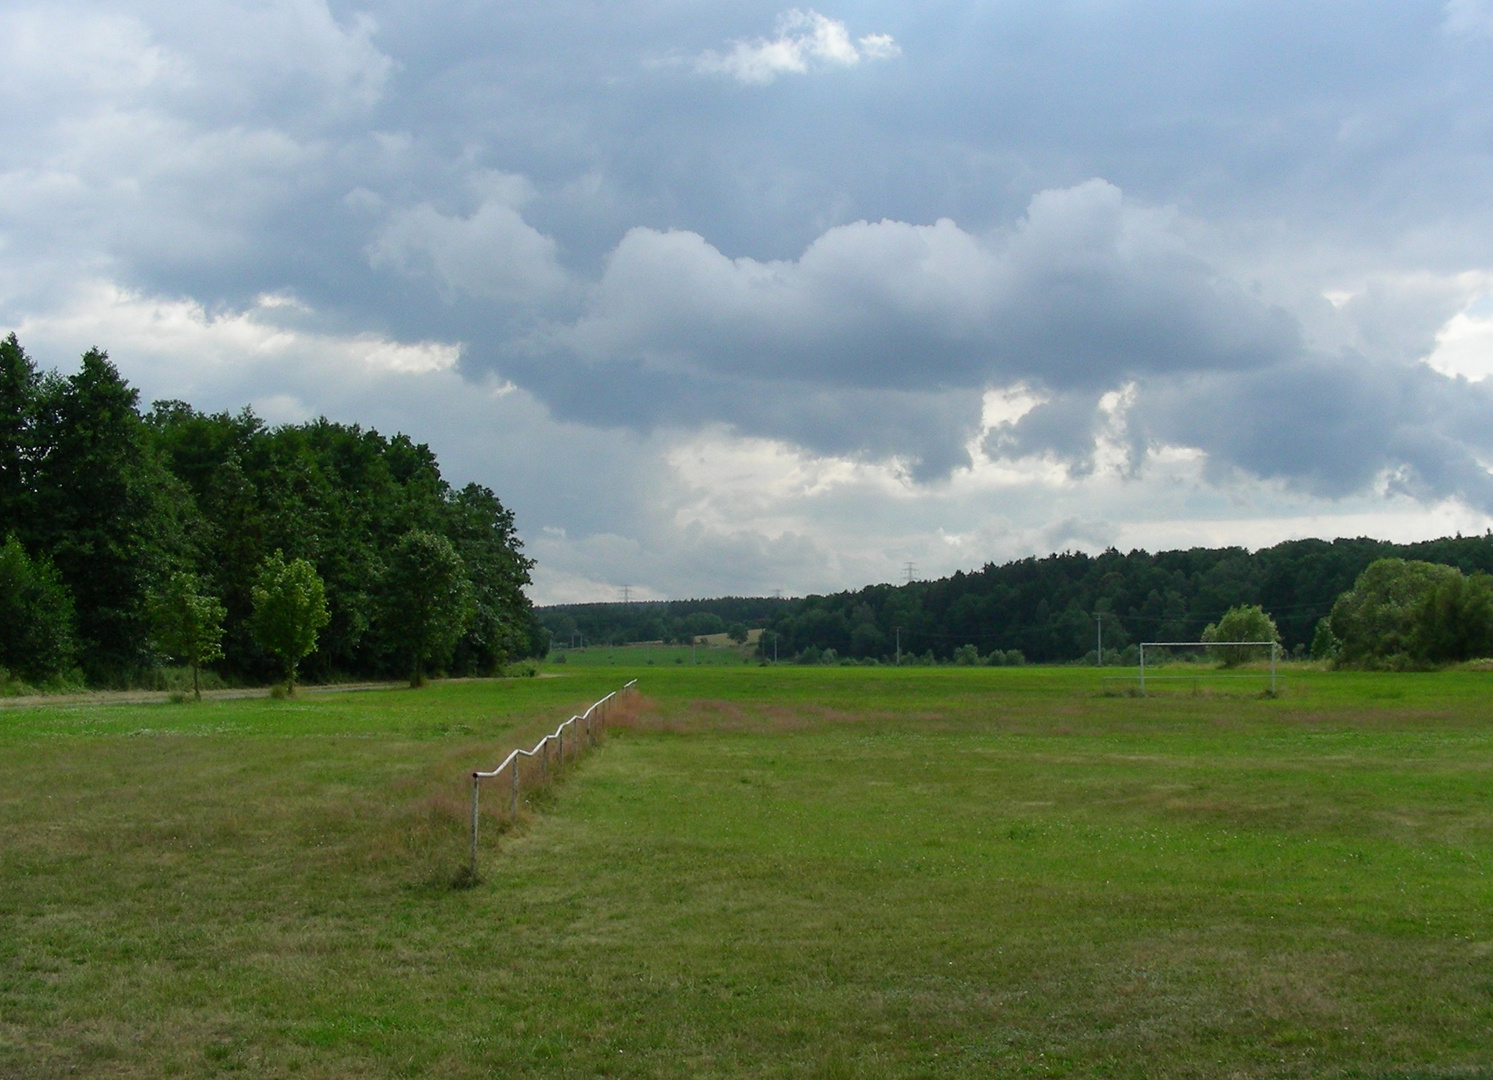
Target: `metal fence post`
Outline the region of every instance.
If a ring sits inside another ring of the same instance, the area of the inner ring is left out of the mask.
[[[472,776],[471,804],[470,815],[470,879],[475,882],[477,874],[480,778],[474,772]]]

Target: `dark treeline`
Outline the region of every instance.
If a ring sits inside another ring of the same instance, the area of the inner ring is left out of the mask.
[[[1398,557],[1452,565],[1466,572],[1493,569],[1493,534],[1401,545],[1368,539],[1290,541],[1252,553],[1241,548],[1197,549],[1156,553],[1108,551],[1096,556],[1073,553],[1026,559],[942,579],[899,586],[881,585],[832,595],[808,597],[769,623],[763,646],[769,651],[775,634],[780,657],[833,648],[840,657],[884,658],[894,654],[899,626],[902,652],[948,660],[960,646],[973,646],[982,654],[1015,651],[1034,662],[1062,662],[1080,658],[1096,650],[1095,612],[1102,612],[1105,653],[1140,640],[1198,641],[1207,625],[1236,605],[1260,605],[1276,620],[1284,646],[1297,653],[1309,649],[1317,624],[1368,565],[1379,558]]]
[[[765,628],[759,650],[785,660],[833,649],[837,657],[889,659],[896,653],[899,630],[902,653],[948,661],[963,647],[972,646],[983,657],[995,652],[1017,654],[1032,662],[1064,662],[1083,658],[1095,649],[1095,612],[1103,612],[1105,653],[1142,640],[1199,641],[1206,626],[1237,605],[1260,605],[1274,618],[1286,648],[1302,653],[1310,647],[1317,626],[1370,563],[1389,556],[1456,566],[1464,572],[1493,571],[1492,535],[1450,538],[1405,545],[1367,539],[1290,541],[1252,553],[1242,548],[1196,549],[1156,553],[1108,551],[1096,556],[1072,553],[1025,559],[933,581],[888,585],[794,600],[723,599],[665,603],[571,605],[541,609],[540,616],[560,645],[583,633],[587,643],[616,644],[644,640],[688,640],[688,635],[715,632],[736,623]]]
[[[763,627],[771,619],[796,606],[797,601],[777,598],[726,597],[706,600],[661,601],[556,605],[538,609],[538,616],[557,647],[575,645],[618,645],[644,641],[661,641],[667,643],[687,643],[699,636],[732,631],[735,627],[746,628]]]
[[[406,662],[381,624],[386,559],[411,529],[442,535],[456,548],[470,578],[477,610],[450,659],[453,673],[485,673],[506,660],[542,653],[546,637],[523,593],[530,565],[514,532],[513,516],[490,490],[474,484],[454,490],[442,477],[434,454],[423,444],[325,420],[269,428],[250,412],[205,414],[180,401],[159,402],[142,415],[137,396],[103,352],[89,351],[75,375],[39,372],[13,335],[0,343],[0,545],[0,573],[11,585],[10,607],[28,603],[33,625],[68,627],[51,633],[51,667],[78,670],[94,685],[137,683],[160,662],[145,612],[149,595],[177,571],[192,570],[227,609],[219,670],[239,679],[267,679],[275,667],[250,635],[251,589],[263,560],[276,551],[311,562],[323,580],[331,619],[301,669],[311,678],[405,674]],[[36,651],[12,628],[0,628],[0,664],[23,670]],[[23,674],[35,680],[67,673],[34,663]]]

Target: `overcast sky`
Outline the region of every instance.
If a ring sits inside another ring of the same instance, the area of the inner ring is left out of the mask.
[[[178,397],[210,411],[249,404],[271,423],[327,416],[430,442],[451,481],[489,484],[514,511],[536,569],[536,602],[599,599],[825,591],[1060,550],[1268,543],[1299,536],[1432,537],[1493,522],[1493,2],[1125,3],[1119,0],[855,3],[796,8],[739,0],[715,3],[229,0],[208,4],[7,0],[0,13],[0,320],[41,364],[71,370],[86,347],[104,346],[146,400]]]

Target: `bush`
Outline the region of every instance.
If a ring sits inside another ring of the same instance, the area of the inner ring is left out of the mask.
[[[1202,640],[1206,642],[1230,642],[1253,641],[1280,642],[1280,634],[1272,618],[1258,605],[1241,605],[1230,608],[1217,623],[1209,624],[1203,631]],[[1263,659],[1270,655],[1269,647],[1256,648],[1231,648],[1209,649],[1210,656],[1226,667],[1233,667],[1245,662]]]
[[[972,644],[964,644],[955,649],[953,655],[953,662],[959,666],[972,666],[980,664],[981,660],[977,647]]]
[[[1336,642],[1335,659],[1342,664],[1398,668],[1463,660],[1488,654],[1493,648],[1493,578],[1480,572],[1467,577],[1454,567],[1412,560],[1382,559],[1371,564],[1359,576],[1352,589],[1340,596],[1334,605],[1320,646],[1325,654]],[[1314,639],[1314,656],[1319,643]]]
[[[58,573],[46,558],[32,559],[13,535],[0,548],[0,663],[29,683],[37,684],[63,676],[72,666],[75,651],[73,601]]]

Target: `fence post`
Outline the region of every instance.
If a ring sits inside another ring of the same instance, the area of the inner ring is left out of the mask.
[[[519,761],[516,756],[512,761],[511,774],[511,818],[517,822],[518,812],[520,784],[519,771]]]
[[[1143,642],[1140,646],[1139,656],[1140,658],[1140,670],[1139,683],[1141,696],[1145,696],[1145,646]]]
[[[1276,666],[1277,644],[1274,642],[1271,643],[1271,693],[1273,697],[1276,693]]]
[[[470,821],[470,879],[475,882],[477,873],[480,780],[474,771],[472,778]]]
[[[541,784],[547,782],[548,776],[548,748],[549,736],[547,735],[541,740],[540,747],[541,773]]]

